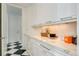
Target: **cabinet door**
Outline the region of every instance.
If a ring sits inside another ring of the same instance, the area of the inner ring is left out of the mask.
[[[28,37],[27,48],[28,51],[31,56],[32,53],[32,46],[31,37]]]
[[[59,4],[58,5],[58,18],[62,18],[66,17],[75,16],[76,14],[76,4],[72,3],[68,3],[62,4],[63,3]]]
[[[55,56],[55,55],[48,52],[47,51],[46,56]]]
[[[31,56],[31,47],[32,43],[31,45],[31,40],[29,36],[25,34],[23,36],[23,41],[22,39],[23,44],[23,48],[25,48],[29,53]]]
[[[23,36],[23,41],[22,39],[23,45],[23,46],[26,50],[30,50],[31,41],[29,36],[25,34]]]
[[[40,23],[44,23],[48,21],[56,21],[53,19],[57,18],[57,4],[37,4],[37,17],[36,21]]]
[[[51,51],[44,48],[42,48],[43,52],[44,55],[42,56],[55,56],[54,53],[50,53],[49,51]]]
[[[35,56],[43,56],[44,55],[43,51],[40,46],[33,43],[32,48],[32,55]]]
[[[46,43],[43,43],[43,41],[40,45],[43,51],[44,56],[55,56],[53,52],[52,54],[51,49],[53,46],[52,47]],[[54,49],[52,49],[52,50],[54,53]]]
[[[26,34],[23,34],[22,40],[23,44],[23,48],[27,49],[28,40],[29,40]]]
[[[65,52],[65,50],[61,48],[57,47],[54,46],[53,49],[50,50],[50,53],[52,53],[56,56],[69,56],[69,54]]]
[[[35,56],[43,56],[44,55],[43,50],[40,45],[40,42],[36,41],[38,40],[32,39],[32,55]]]
[[[39,45],[38,46],[39,42],[38,44],[33,43],[32,46],[32,55],[35,56],[54,56],[54,54],[53,53],[49,53],[49,51],[45,49]]]
[[[54,52],[50,52],[50,50],[49,46],[44,44],[43,42],[39,42],[38,40],[32,39],[32,50],[31,48],[32,52],[32,55],[35,56],[54,56],[59,54],[55,54],[53,48],[52,51]]]

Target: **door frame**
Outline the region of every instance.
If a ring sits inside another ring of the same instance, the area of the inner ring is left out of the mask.
[[[1,40],[2,44],[1,47],[2,45],[2,55],[4,56],[6,53],[8,40],[8,20],[7,9],[7,5],[9,5],[19,8],[23,9],[22,8],[22,7],[15,4],[7,3],[2,3],[2,19],[1,23],[3,24],[1,24],[2,26],[1,30],[2,28],[2,34],[1,32],[2,36],[3,37],[5,38]],[[21,22],[23,21],[21,20],[20,20]],[[21,26],[22,28],[22,23]],[[5,26],[5,24],[6,24],[6,25]],[[22,29],[21,30],[22,32]]]
[[[8,24],[7,11],[6,4],[4,3],[2,3],[2,12],[1,10],[2,14],[2,19],[1,24],[2,22],[2,26],[1,30],[2,28],[2,33],[1,34],[3,39],[1,40],[2,44],[2,55],[3,57],[6,53],[7,47],[8,35]]]

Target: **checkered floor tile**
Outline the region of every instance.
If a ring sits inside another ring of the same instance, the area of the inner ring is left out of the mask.
[[[6,56],[30,56],[26,49],[23,49],[22,43],[21,43],[19,41],[12,43],[8,43],[7,45],[7,49]]]

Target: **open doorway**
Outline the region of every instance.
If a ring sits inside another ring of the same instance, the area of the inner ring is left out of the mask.
[[[2,36],[6,38],[2,40],[2,55],[10,56],[14,52],[14,50],[13,51],[11,49],[16,48],[14,45],[15,45],[20,48],[21,46],[17,46],[18,45],[22,42],[22,30],[21,30],[22,28],[21,28],[21,20],[22,20],[22,9],[16,6],[16,5],[13,5],[13,4],[2,4],[2,8],[3,10],[2,10],[2,24],[3,26],[2,26],[2,29],[3,31],[2,31]],[[9,54],[8,51],[10,51]],[[21,42],[19,43],[19,42]],[[18,44],[16,45],[16,44]]]
[[[21,42],[21,35],[22,37],[21,32],[21,24],[22,14],[22,10],[21,9],[14,6],[8,5],[7,4],[7,8],[8,20],[8,43],[11,43],[19,41]]]

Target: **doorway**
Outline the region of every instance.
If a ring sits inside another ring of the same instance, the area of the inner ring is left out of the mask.
[[[20,43],[22,38],[20,37],[22,36],[21,33],[22,35],[21,30],[21,24],[22,14],[22,10],[21,9],[14,6],[8,5],[7,6],[8,21],[8,43],[11,43],[19,41]]]
[[[2,35],[4,38],[2,41],[2,55],[5,56],[15,56],[16,55],[21,56],[26,55],[27,51],[26,50],[23,46],[22,41],[22,25],[21,27],[22,20],[21,22],[22,18],[22,7],[20,7],[15,4],[11,4],[7,3],[9,4],[5,3],[7,4],[3,3],[2,6]]]
[[[21,27],[22,13],[22,9],[14,5],[8,4],[6,4],[6,12],[7,16],[6,14],[7,18],[7,39],[6,43],[7,41],[6,47],[7,45],[5,55],[8,56],[12,55],[14,52],[16,50],[22,47],[22,46],[19,45],[22,43],[22,32]],[[5,26],[6,26],[6,25],[5,24]]]

